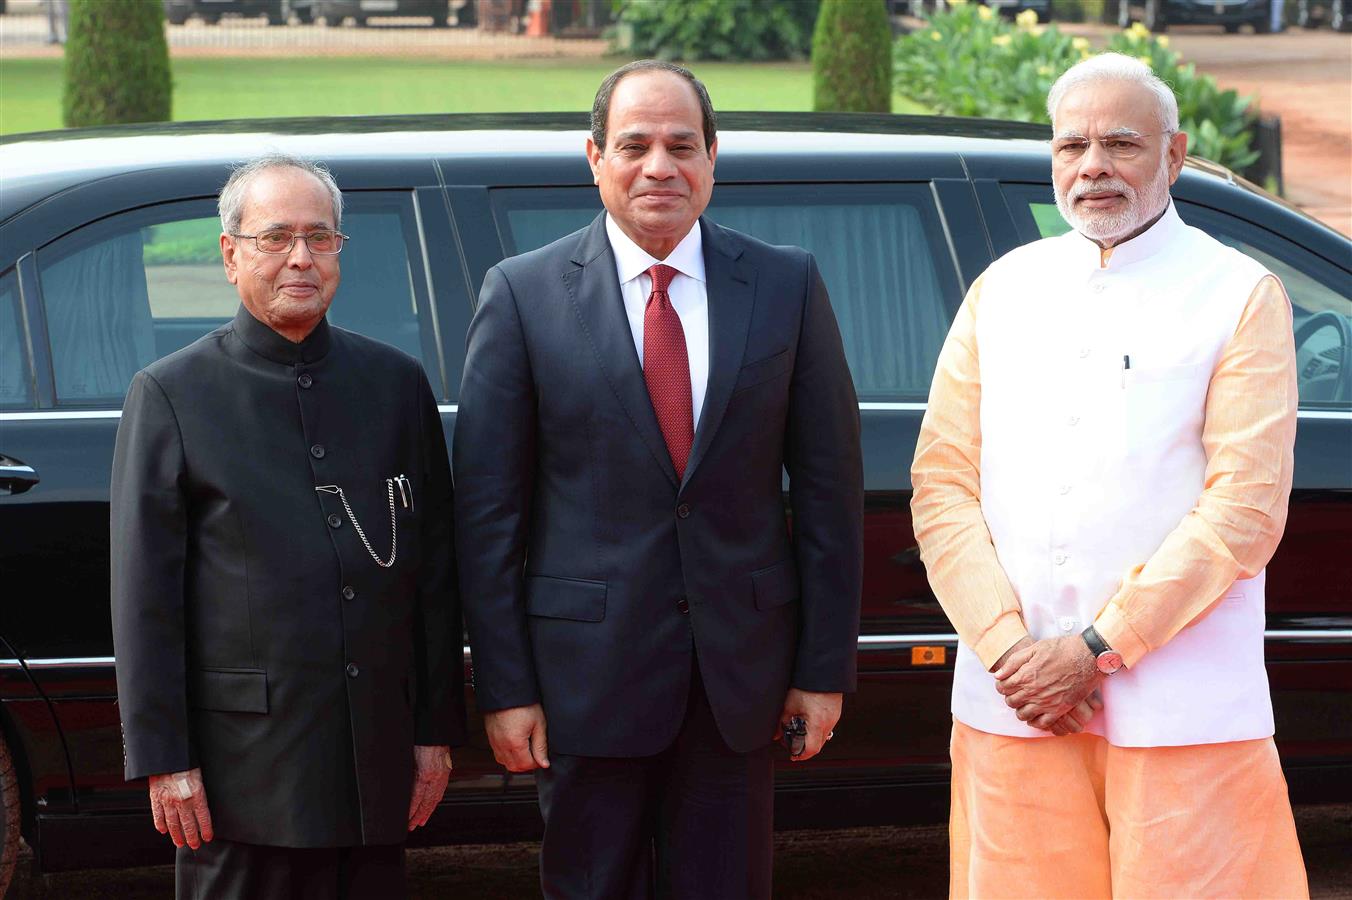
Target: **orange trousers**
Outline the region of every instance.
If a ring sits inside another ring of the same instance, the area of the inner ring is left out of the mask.
[[[991,735],[955,721],[951,742],[950,897],[965,898],[1308,898],[1307,880],[1284,779],[1273,739],[1177,747],[1123,748],[1090,734],[1031,739]]]

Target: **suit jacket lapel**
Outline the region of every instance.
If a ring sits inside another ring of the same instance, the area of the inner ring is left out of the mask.
[[[756,273],[754,268],[740,261],[742,246],[734,234],[701,217],[703,255],[705,260],[710,346],[709,374],[703,409],[682,484],[688,483],[708,449],[725,413],[743,360],[755,295]]]
[[[673,486],[677,485],[676,473],[653,409],[627,317],[617,277],[615,260],[605,229],[604,212],[583,233],[572,258],[573,265],[563,275],[571,303],[606,379],[651,454]]]

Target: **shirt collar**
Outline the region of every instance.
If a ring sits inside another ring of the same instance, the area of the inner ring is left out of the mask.
[[[257,354],[274,362],[289,365],[316,362],[324,357],[329,350],[331,338],[327,317],[322,318],[313,330],[299,343],[294,343],[257,319],[241,304],[233,320],[233,329],[244,344]]]
[[[1170,245],[1184,224],[1170,199],[1163,215],[1145,231],[1133,238],[1115,246],[1107,253],[1103,252],[1097,243],[1075,231],[1069,232],[1079,245],[1078,251],[1094,269],[1119,270],[1126,266],[1149,258]]]
[[[660,263],[673,267],[684,275],[702,282],[706,281],[702,244],[701,226],[698,220],[665,260],[656,259],[630,239],[607,212],[605,223],[608,238],[615,257],[617,274],[621,285],[645,273],[653,266]]]

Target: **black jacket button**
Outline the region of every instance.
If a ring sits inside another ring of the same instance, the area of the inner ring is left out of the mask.
[[[351,600],[355,598],[356,594],[355,590],[350,586],[343,586],[341,593],[343,598],[347,600]]]
[[[328,515],[327,520],[328,524],[333,528],[339,528],[342,524],[342,517],[335,513]]]
[[[354,678],[358,677],[359,671],[358,666],[354,663],[348,663],[346,667],[346,672],[349,677]]]
[[[682,503],[677,508],[676,512],[678,517],[682,519],[688,518],[691,511],[689,505]]]
[[[313,457],[317,459],[323,459],[327,453],[322,444],[317,444],[310,447],[310,452]]]
[[[678,600],[676,605],[679,612],[683,614],[688,614],[690,609],[688,601],[684,596]]]
[[[297,380],[300,387],[304,389],[307,389],[311,387],[313,383],[313,379],[311,375],[307,373],[304,373],[299,376]]]

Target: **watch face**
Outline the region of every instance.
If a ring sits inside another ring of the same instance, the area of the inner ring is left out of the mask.
[[[1110,675],[1122,668],[1123,662],[1121,654],[1112,650],[1099,654],[1096,658],[1097,667],[1100,672],[1106,675]]]

